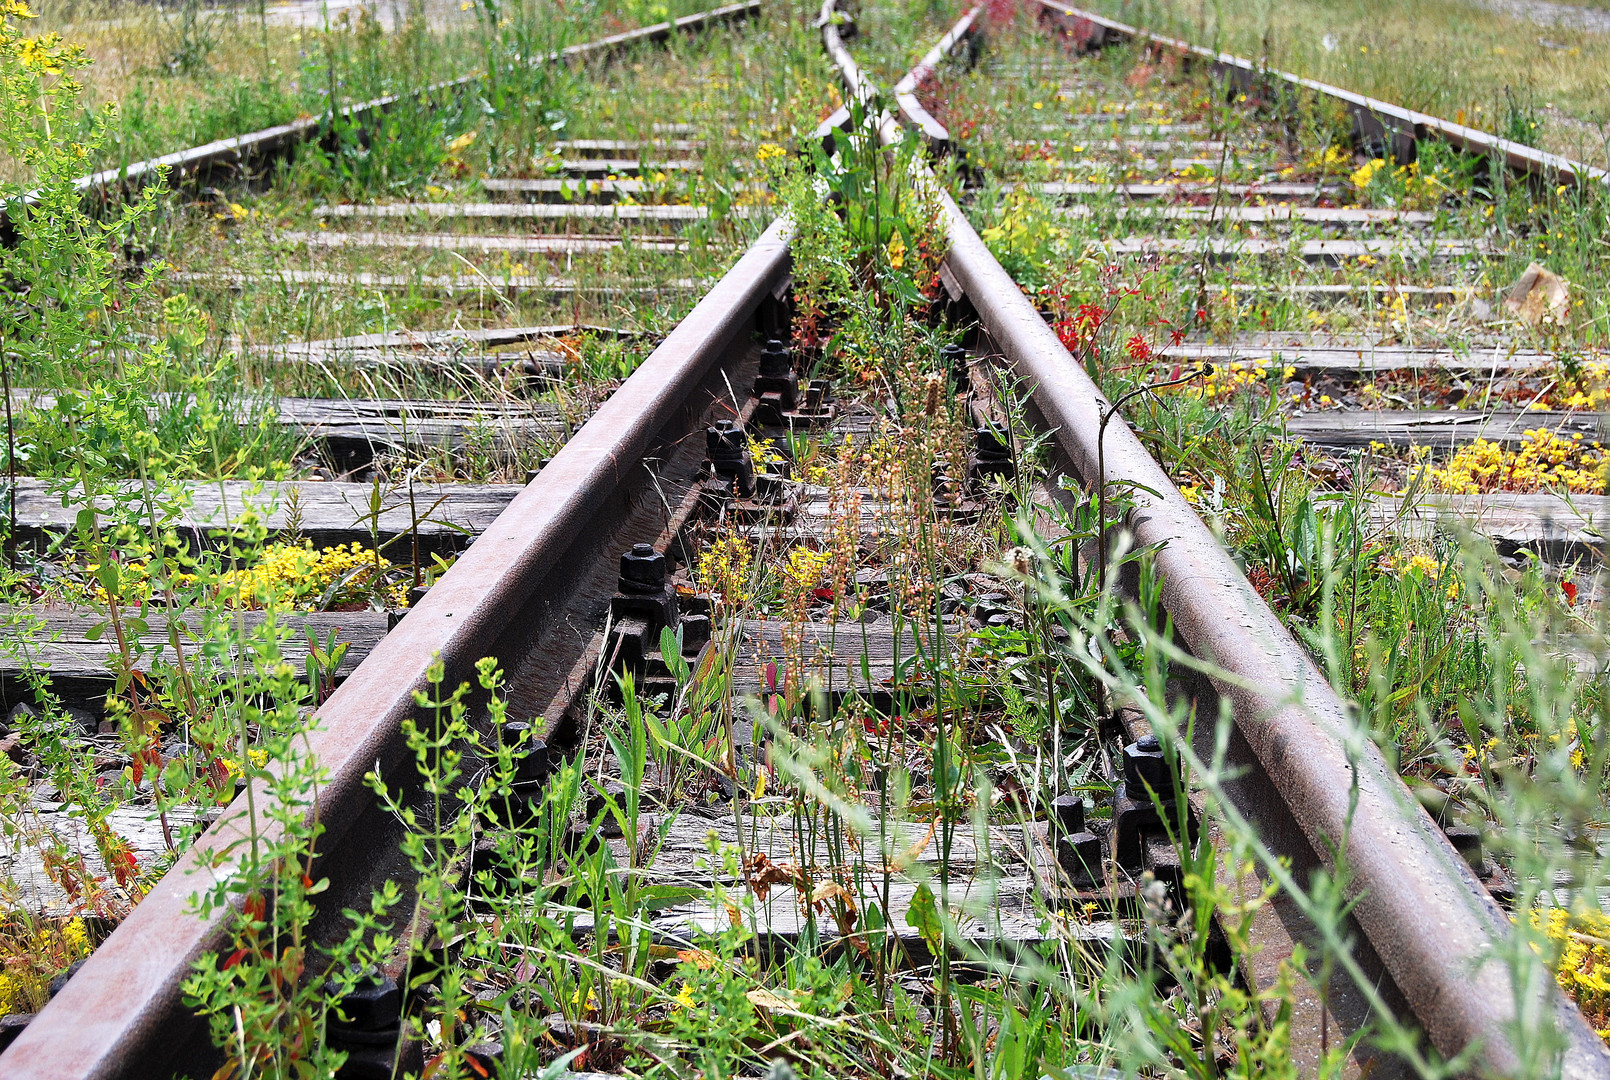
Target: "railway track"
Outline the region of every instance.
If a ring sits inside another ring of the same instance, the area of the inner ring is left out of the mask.
[[[300,749],[320,780],[291,794],[262,775],[214,820],[0,1055],[7,1077],[211,1074],[220,1053],[184,999],[198,960],[238,945],[241,908],[265,919],[261,887],[239,886],[245,849],[312,851],[305,881],[327,881],[305,917],[307,942],[342,958],[343,909],[365,910],[390,881],[406,888],[390,919],[401,940],[336,995],[348,1017],[329,1028],[360,1069],[418,1068],[431,1051],[450,1067],[516,1067],[517,1030],[462,1048],[422,1024],[442,990],[451,929],[551,905],[588,961],[608,954],[621,978],[583,985],[543,1023],[556,1034],[548,1053],[587,1048],[589,1068],[619,1066],[604,996],[638,993],[655,1025],[675,1023],[665,963],[720,965],[707,934],[741,922],[757,958],[813,948],[925,973],[929,1028],[942,1054],[960,1047],[948,997],[955,971],[1008,973],[1046,947],[1121,941],[1142,953],[1158,944],[1156,910],[1187,908],[1193,859],[1250,825],[1271,857],[1260,873],[1300,893],[1303,874],[1341,869],[1355,947],[1306,986],[1284,983],[1278,965],[1305,942],[1332,957],[1334,927],[1301,906],[1272,904],[1236,931],[1258,946],[1228,960],[1249,987],[1289,995],[1293,1056],[1304,1068],[1390,1011],[1410,1019],[1435,1051],[1490,1075],[1526,1074],[1525,1023],[1551,1025],[1562,1041],[1563,1075],[1610,1074],[1604,1044],[1554,985],[1516,983],[1511,915],[1494,901],[1517,884],[1470,855],[1469,834],[1439,828],[1171,476],[1132,429],[1084,370],[1091,345],[1052,326],[979,237],[993,191],[1044,183],[1043,197],[1084,199],[1067,219],[1110,223],[1108,195],[1149,179],[1039,180],[1016,161],[956,139],[924,104],[948,55],[975,33],[971,12],[885,97],[845,49],[831,0],[820,15],[823,44],[867,122],[842,109],[819,133],[837,152],[929,208],[942,253],[901,249],[933,277],[919,303],[936,323],[911,340],[880,330],[904,363],[867,355],[833,395],[823,321],[854,311],[875,323],[884,307],[822,309],[822,230],[799,195],[681,320],[528,478],[468,504],[478,536],[324,697]],[[1092,627],[1150,648],[1179,643],[1166,690],[1097,675],[1113,658],[1044,671],[1076,688],[1049,731],[1057,761],[1045,790],[1011,793],[1016,818],[968,820],[979,794],[957,760],[1002,783],[1021,774],[950,740],[969,736],[1008,756],[1024,744],[946,715],[978,708],[996,681],[1030,691],[1046,654]],[[425,871],[406,853],[403,807],[425,814],[440,776],[408,731],[444,721],[419,695],[475,681],[486,656],[506,674],[495,703],[469,698],[477,733],[451,728],[486,781],[449,858]],[[270,364],[297,350],[326,367],[519,367],[521,378],[551,378],[576,348],[548,330],[512,335],[513,352],[459,331],[261,344]],[[1304,378],[1484,366],[1480,352],[1292,342],[1275,331],[1260,341],[1178,340],[1158,349],[1156,395],[1185,363],[1306,365]],[[1271,212],[1255,194],[1268,178],[1230,174],[1220,134],[1219,176],[1142,227],[1424,226],[1400,214]],[[1367,119],[1582,183],[1589,171],[1421,118],[1352,99],[1362,139],[1380,138]],[[605,165],[567,169],[596,209],[643,192],[607,175],[676,173],[675,161],[587,159],[623,149],[601,137],[558,150]],[[1114,248],[1105,257],[1224,263],[1260,255],[1255,239],[1185,234]],[[1304,259],[1390,257],[1435,270],[1484,253],[1444,234],[1414,250],[1400,237]],[[962,208],[927,172],[901,127],[936,155],[963,145],[985,181]],[[589,858],[657,898],[611,923],[600,883],[580,884]],[[1113,140],[1126,169],[1192,173],[1197,157],[1168,155],[1186,120],[1155,147]],[[495,203],[332,208],[349,217],[496,218]],[[1348,1048],[1348,1071],[1407,1075],[1407,1061],[1361,1042]],[[1101,605],[1110,561],[1121,591],[1155,605],[1148,623]],[[1127,29],[1037,1],[1072,21],[1074,43],[1092,46]],[[757,981],[745,999],[776,1016],[793,1007],[798,987]],[[512,963],[495,979],[481,954],[461,962],[508,997],[534,971]],[[380,536],[421,536],[421,517],[395,500]],[[484,189],[536,200],[570,189],[518,178]],[[1550,358],[1496,342],[1492,364],[1543,366]],[[1093,600],[1048,617],[1039,596],[1056,588]],[[514,860],[500,836],[537,834],[544,853]],[[1172,716],[1232,720],[1198,727],[1194,744],[1162,723]],[[1250,68],[1232,58],[1206,57],[1244,88]],[[1457,295],[1473,286],[1439,279],[1411,286]],[[1169,827],[1210,838],[1207,848],[1170,841]],[[226,901],[199,915],[194,898],[213,888]],[[910,169],[897,181],[873,134]],[[315,847],[295,847],[310,820],[322,829]],[[1196,790],[1170,776],[1188,757]],[[854,783],[822,762],[854,761]],[[1478,409],[1472,426],[1514,423]],[[295,287],[372,287],[325,278]],[[853,206],[856,173],[837,193]]]

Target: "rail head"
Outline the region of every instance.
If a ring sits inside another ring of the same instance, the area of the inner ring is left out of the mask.
[[[1610,171],[1429,114],[1423,113],[1289,72],[1264,67],[1251,60],[1162,35],[1054,0],[1032,0],[1043,13],[1072,21],[1083,46],[1098,47],[1110,39],[1142,41],[1169,52],[1203,59],[1222,71],[1233,72],[1245,83],[1260,78],[1275,80],[1345,105],[1364,132],[1394,135],[1405,147],[1431,136],[1473,155],[1501,158],[1512,171],[1546,182],[1574,186],[1610,183]]]
[[[496,655],[508,670],[521,654],[541,647],[531,630],[534,615],[574,588],[563,558],[578,546],[597,548],[610,535],[605,510],[626,491],[648,489],[655,480],[641,464],[647,451],[688,434],[672,426],[684,422],[699,388],[738,342],[745,348],[756,311],[788,278],[791,225],[779,218],[568,442],[318,710],[304,750],[326,777],[306,815],[322,823],[320,874],[336,880],[346,873],[344,893],[360,899],[389,873],[385,835],[373,833],[376,801],[365,775],[399,766],[408,755],[400,723],[416,713],[414,692],[429,689],[429,670],[440,660],[449,687],[473,678],[475,662]],[[0,1057],[0,1075],[10,1080],[120,1080],[171,1075],[170,1061],[187,1050],[173,1034],[188,1016],[180,990],[196,961],[224,945],[235,912],[225,907],[204,919],[193,911],[192,897],[214,883],[213,867],[231,865],[230,845],[249,835],[248,802],[244,793],[155,886]],[[273,837],[279,829],[262,810],[272,797],[261,781],[252,790],[259,809],[258,836]]]
[[[115,190],[134,190],[165,173],[171,181],[202,175],[219,168],[236,168],[249,161],[269,158],[316,138],[330,126],[332,114],[304,118],[86,175],[73,182],[81,193],[108,196]],[[611,56],[640,43],[665,41],[676,34],[696,32],[760,16],[762,0],[740,0],[714,8],[566,47],[549,56],[536,58],[533,62],[574,62]],[[477,71],[458,78],[437,82],[414,92],[388,95],[343,107],[337,114],[344,122],[362,124],[396,107],[401,102],[462,90],[483,78],[483,72]]]
[[[1519,988],[1503,963],[1513,926],[1372,741],[1358,738],[1350,710],[1120,415],[1107,418],[1110,403],[992,254],[949,194],[940,192],[947,238],[946,273],[972,304],[989,338],[1024,380],[1068,462],[1088,488],[1119,479],[1135,492],[1129,523],[1137,544],[1156,548],[1165,608],[1194,656],[1222,673],[1214,688],[1233,705],[1234,722],[1273,781],[1286,813],[1330,866],[1341,844],[1357,921],[1438,1051],[1449,1057],[1470,1052],[1474,1071],[1486,1076],[1517,1076],[1521,1060],[1510,1037],[1524,1017],[1549,1017],[1565,1040],[1563,1076],[1610,1078],[1610,1051],[1556,984]]]

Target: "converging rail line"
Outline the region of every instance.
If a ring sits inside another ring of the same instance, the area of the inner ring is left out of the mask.
[[[562,835],[575,851],[604,850],[658,885],[766,883],[751,919],[757,957],[806,944],[869,955],[867,923],[822,916],[842,888],[799,821],[765,811],[765,785],[788,770],[789,725],[857,700],[873,733],[942,716],[946,663],[994,634],[1054,639],[1010,574],[980,555],[931,590],[879,538],[913,546],[902,517],[916,497],[933,532],[961,548],[975,524],[1023,515],[1096,522],[1060,572],[1106,586],[1109,559],[1126,596],[1153,589],[1180,660],[1166,694],[1199,724],[1184,748],[1228,777],[1214,800],[1184,789],[1172,741],[1135,707],[1106,700],[1090,769],[1111,796],[1060,793],[1018,829],[984,821],[936,855],[928,819],[895,820],[887,792],[858,807],[884,845],[882,924],[906,967],[1024,956],[1051,938],[1043,914],[1096,916],[1067,932],[1147,948],[1132,927],[1160,884],[1183,909],[1183,844],[1246,824],[1295,881],[1317,868],[1342,873],[1357,940],[1322,985],[1292,988],[1294,1054],[1305,1070],[1387,1010],[1411,1017],[1435,1050],[1479,1075],[1519,1075],[1518,1031],[1545,1023],[1562,1037],[1561,1075],[1610,1077],[1610,1050],[1554,982],[1520,986],[1500,958],[1513,951],[1512,880],[1427,812],[1327,678],[1126,417],[1087,370],[928,167],[953,158],[958,177],[983,170],[922,99],[959,49],[986,52],[975,7],[885,95],[846,48],[835,0],[823,2],[820,35],[850,101],[813,135],[837,159],[905,153],[931,195],[944,245],[929,305],[950,342],[932,371],[895,373],[871,392],[834,391],[801,289],[818,253],[794,254],[797,222],[779,215],[612,393],[584,405],[568,438],[536,431],[559,418],[528,406],[370,400],[325,408],[287,397],[277,405],[283,425],[364,444],[368,458],[423,442],[450,456],[544,438],[555,446],[523,485],[400,485],[369,527],[375,544],[411,540],[457,558],[387,631],[367,619],[360,660],[336,671],[302,741],[322,780],[305,801],[264,818],[274,785],[260,776],[220,814],[0,1054],[0,1075],[41,1080],[211,1075],[219,1057],[182,990],[201,959],[226,953],[244,898],[200,916],[193,898],[238,871],[244,848],[272,848],[292,818],[321,825],[311,878],[328,879],[307,934],[314,947],[331,946],[388,881],[416,886],[402,822],[371,788],[379,775],[397,805],[423,810],[433,798],[406,732],[432,718],[421,696],[469,682],[488,656],[502,669],[522,787],[501,799],[535,805],[567,759],[598,789]],[[722,666],[729,708],[722,764],[693,770],[718,812],[683,816],[667,781],[654,828],[621,837],[606,822],[627,800],[622,746],[595,729],[598,701],[664,693],[672,711],[687,704],[688,673]],[[522,380],[559,380],[573,360],[562,326],[507,330],[400,332],[262,347],[265,363],[475,371]],[[997,164],[1001,189],[1076,200],[1069,220],[1101,218],[1095,195],[1175,199],[1146,223],[1182,227],[1432,228],[1437,213],[1259,204],[1279,182],[1193,182],[1211,203],[1182,204],[1179,182],[1029,180]],[[1496,341],[1487,350],[1283,340],[1278,333],[1226,342],[1179,339],[1143,356],[1154,365],[1276,363],[1315,379],[1367,371],[1524,372],[1548,367],[1551,354]],[[1151,46],[1203,62],[1242,90],[1269,79],[1346,103],[1361,142],[1412,157],[1415,141],[1433,137],[1553,185],[1603,181],[1602,170],[1187,44],[1148,37]],[[583,202],[405,203],[328,207],[319,218],[560,219],[694,224],[755,218],[756,208],[627,202],[665,182],[609,176]],[[1317,262],[1385,253],[1430,266],[1432,247],[1469,259],[1493,254],[1489,237],[1388,238],[1116,237],[1105,258],[1244,258],[1264,254]],[[1333,420],[1314,410],[1289,425],[1316,445],[1464,439],[1465,428],[1514,443],[1531,414],[1485,409]],[[1271,904],[1250,925],[1265,953],[1231,957],[1247,985],[1269,991],[1282,961],[1319,930],[1303,911]],[[229,140],[88,182],[138,181],[162,164],[199,175],[312,136],[316,122]],[[822,458],[820,448],[865,446],[874,458],[902,440],[932,439],[932,470],[904,497],[850,472],[854,457]],[[781,561],[787,613],[753,614],[708,575],[737,551],[771,552]],[[675,953],[740,916],[707,895],[680,895],[641,914],[656,947]],[[606,247],[621,241],[593,234],[507,238],[460,232],[375,239],[396,246]],[[1031,0],[1079,51],[1141,31],[1047,0]],[[373,983],[400,1001],[418,950],[447,958],[449,943],[423,940],[409,893],[398,954]],[[201,547],[237,527],[239,488],[200,489],[187,529]],[[762,13],[756,0],[596,43],[601,50]],[[420,1049],[395,1016],[375,1028],[377,1069],[418,1068]],[[890,862],[936,870],[950,939],[931,938],[928,880],[890,880]],[[350,538],[362,530],[314,507],[314,524],[273,515],[267,531]],[[473,848],[455,866],[467,894],[488,866],[515,891],[534,884]],[[26,483],[18,499],[35,534],[59,531],[69,519]],[[1404,1064],[1362,1041],[1349,1049],[1349,1075],[1399,1075]],[[571,198],[570,180],[487,182],[503,195]],[[282,231],[296,246],[363,246],[365,234]],[[737,876],[699,862],[718,840],[747,853]],[[1135,169],[1174,172],[1165,142],[1128,159]],[[1553,431],[1597,432],[1600,413],[1553,415]],[[832,569],[835,553],[878,550],[882,563]],[[319,497],[361,502],[365,484],[336,480]],[[644,159],[609,164],[608,174],[678,169]],[[1592,542],[1549,519],[1547,535],[1576,550]],[[629,242],[678,254],[690,245],[653,234]],[[620,153],[621,140],[575,140],[572,150]],[[336,284],[329,271],[295,271],[298,287]],[[1466,294],[1441,280],[1412,286],[1436,297]],[[1153,392],[1191,380],[1178,372],[1144,385]],[[742,767],[762,778],[751,797],[736,781]],[[406,288],[407,277],[369,277],[371,288]],[[1396,525],[1402,513],[1384,496],[1376,512]],[[930,624],[903,618],[921,604],[937,613]],[[652,287],[685,290],[706,284],[680,277]],[[659,148],[687,154],[699,146],[680,137]]]

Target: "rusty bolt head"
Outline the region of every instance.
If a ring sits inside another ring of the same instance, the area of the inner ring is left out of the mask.
[[[1479,829],[1466,825],[1454,825],[1445,829],[1445,834],[1453,846],[1467,862],[1478,876],[1485,876],[1487,870],[1482,833]]]
[[[1000,432],[989,426],[979,426],[975,432],[975,444],[978,455],[983,459],[996,460],[1009,459],[1011,454],[1010,444]]]
[[[783,342],[777,339],[771,339],[766,342],[760,357],[759,375],[763,378],[785,378],[792,373],[793,363],[791,352]]]
[[[827,401],[830,385],[826,379],[812,379],[808,385],[805,402],[807,411],[814,413],[822,410]]]
[[[1085,807],[1081,797],[1065,794],[1054,799],[1051,805],[1052,821],[1058,836],[1070,836],[1084,831],[1085,821]]]
[[[1059,837],[1056,842],[1056,854],[1058,863],[1075,886],[1090,886],[1102,881],[1100,841],[1094,834],[1083,831]]]
[[[343,1026],[360,1031],[378,1031],[396,1027],[401,1021],[402,994],[396,980],[372,970],[364,974],[350,992],[342,996],[338,1004],[341,1014],[347,1018]],[[330,992],[335,992],[335,985],[331,983]]]
[[[718,461],[742,456],[747,453],[747,442],[743,428],[729,419],[723,419],[707,429],[707,450],[711,458]]]
[[[666,579],[666,563],[665,556],[648,543],[638,543],[620,557],[620,579],[622,591],[653,591],[663,587]]]
[[[1148,735],[1124,747],[1124,773],[1127,784],[1134,797],[1143,798],[1148,787],[1165,801],[1173,800],[1175,793],[1175,783],[1171,777],[1159,743],[1155,736]]]

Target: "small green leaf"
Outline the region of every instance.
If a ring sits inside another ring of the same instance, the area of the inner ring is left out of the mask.
[[[926,883],[919,883],[906,914],[906,923],[917,931],[932,957],[939,957],[942,939],[942,928],[934,895]]]

